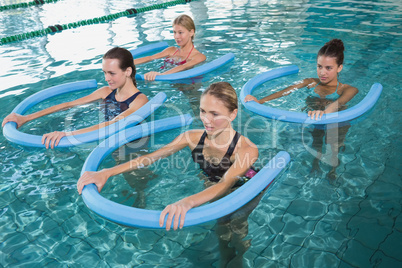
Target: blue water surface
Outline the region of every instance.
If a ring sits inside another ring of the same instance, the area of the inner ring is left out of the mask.
[[[311,173],[317,152],[313,146],[313,127],[271,120],[255,115],[241,107],[233,127],[259,146],[260,160],[255,164],[261,168],[278,151],[287,150],[293,158],[287,169],[274,181],[248,219],[248,235],[242,240],[246,247],[244,255],[226,250],[227,255],[239,256],[245,267],[401,267],[402,225],[401,206],[402,202],[401,157],[400,84],[402,41],[401,18],[402,2],[394,0],[364,1],[333,1],[195,0],[190,3],[150,11],[104,23],[81,27],[0,46],[0,99],[2,120],[23,99],[45,88],[62,83],[95,78],[100,86],[106,85],[101,68],[101,57],[111,47],[120,46],[130,49],[153,42],[166,41],[173,46],[172,19],[183,13],[193,16],[196,26],[195,46],[211,60],[232,51],[236,56],[234,63],[203,79],[178,83],[138,82],[138,88],[150,97],[163,90],[168,96],[168,102],[150,120],[172,116],[182,112],[197,116],[200,93],[212,82],[227,81],[239,92],[244,83],[259,73],[275,68],[295,64],[300,68],[300,73],[265,84],[255,90],[255,95],[261,97],[306,77],[316,77],[315,61],[317,52],[323,44],[333,38],[341,38],[346,46],[344,67],[339,81],[358,87],[359,93],[349,105],[357,104],[375,82],[381,83],[384,89],[378,103],[371,112],[350,125],[339,154],[339,165],[332,174],[331,145],[324,143],[318,169]],[[127,228],[101,218],[86,207],[76,188],[82,165],[97,143],[66,149],[47,150],[14,145],[0,135],[0,266],[9,267],[155,267],[218,267],[224,257],[219,245],[216,222],[172,231]],[[108,182],[103,191],[108,198],[129,205],[158,209],[185,196],[203,189],[199,171],[189,164],[190,151],[184,150],[177,155],[143,170],[119,176]],[[169,1],[86,1],[70,0],[32,7],[0,11],[0,38],[43,28],[116,13],[134,7],[141,7]],[[24,126],[23,130],[37,134],[66,127],[83,127],[103,118],[96,103],[39,119]],[[148,144],[135,153],[143,154],[156,149],[168,142],[185,129],[153,135]],[[271,105],[297,110],[304,105],[304,93],[300,91]],[[133,156],[134,152],[124,148],[105,159],[101,167],[112,166]],[[137,69],[142,72],[160,66],[157,62]],[[41,105],[51,105],[65,100],[59,97]],[[202,127],[200,120],[196,120],[190,128]],[[0,5],[15,3],[11,1],[0,1]]]

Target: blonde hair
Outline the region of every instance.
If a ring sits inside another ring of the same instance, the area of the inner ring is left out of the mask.
[[[223,102],[226,108],[231,112],[232,112],[236,109],[238,109],[238,100],[236,92],[234,88],[227,82],[218,82],[211,84],[202,94],[202,96],[209,94],[209,95],[213,96]]]
[[[195,35],[195,25],[193,20],[190,16],[183,14],[185,15],[181,15],[175,18],[173,22],[173,26],[175,25],[179,25],[184,27],[185,28],[189,31],[194,30],[194,34],[191,38],[193,42],[193,40]]]

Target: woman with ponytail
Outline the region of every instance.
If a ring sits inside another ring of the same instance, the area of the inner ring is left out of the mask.
[[[318,78],[307,78],[296,84],[258,100],[253,95],[247,95],[245,98],[245,102],[253,100],[261,104],[271,100],[276,99],[294,92],[295,89],[306,88],[312,93],[309,99],[308,98],[309,108],[308,115],[313,119],[319,119],[324,114],[335,112],[348,102],[358,93],[358,89],[347,84],[343,84],[338,81],[338,77],[343,68],[344,54],[344,47],[343,42],[339,39],[333,39],[326,43],[319,51],[317,55],[317,72]]]
[[[332,39],[323,46],[319,51],[317,55],[317,72],[318,78],[307,78],[296,84],[258,100],[253,95],[246,95],[245,102],[253,100],[261,104],[268,101],[288,95],[297,89],[305,88],[310,91],[310,95],[306,100],[306,106],[303,110],[308,110],[308,116],[316,120],[322,117],[322,115],[339,111],[347,108],[346,104],[358,93],[358,89],[347,84],[340,83],[338,79],[339,75],[343,68],[344,56],[344,43],[339,39]],[[350,125],[348,123],[341,126],[337,124],[330,124],[323,127],[313,126],[311,132],[313,139],[312,146],[316,154],[312,166],[311,175],[321,175],[321,170],[318,163],[322,160],[322,153],[324,141],[331,146],[332,153],[330,160],[325,162],[333,167],[328,174],[329,179],[336,179],[336,169],[339,165],[338,153],[341,148],[345,149],[344,141]]]
[[[11,121],[16,122],[18,127],[30,121],[49,114],[76,106],[85,104],[99,100],[103,100],[104,111],[105,115],[105,122],[86,128],[68,132],[62,131],[56,131],[42,135],[42,144],[46,144],[46,148],[54,148],[64,136],[76,135],[99,129],[115,123],[134,112],[148,102],[148,98],[137,89],[135,77],[136,69],[134,64],[132,55],[127,49],[116,47],[111,49],[103,56],[102,67],[108,86],[103,87],[96,90],[90,94],[76,100],[55,105],[40,111],[26,115],[21,115],[13,113],[7,116],[3,121],[2,126]]]

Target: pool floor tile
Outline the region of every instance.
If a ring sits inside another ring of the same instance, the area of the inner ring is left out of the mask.
[[[364,246],[359,242],[355,240],[349,240],[347,243],[346,247],[341,254],[342,255],[337,254],[341,259],[347,263],[348,263],[353,266],[360,267],[371,267],[370,256],[372,256],[375,251]]]
[[[401,262],[402,264],[402,233],[396,230],[395,230],[388,236],[387,236],[385,240],[380,246],[380,250],[387,253],[386,254],[386,255],[392,258]]]

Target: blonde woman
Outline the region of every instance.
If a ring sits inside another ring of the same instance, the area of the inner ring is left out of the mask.
[[[191,17],[187,15],[179,15],[173,22],[173,27],[174,39],[179,47],[172,46],[167,48],[163,51],[150,56],[139,58],[134,60],[135,65],[137,65],[157,59],[164,58],[164,64],[161,68],[161,72],[152,71],[145,74],[144,79],[149,81],[153,81],[157,75],[163,75],[175,73],[189,69],[198,64],[206,60],[206,56],[197,50],[194,46],[193,41],[195,34],[195,24]]]
[[[77,188],[80,195],[85,185],[94,183],[100,192],[109,178],[118,174],[141,168],[150,165],[159,159],[167,157],[187,147],[192,151],[192,157],[195,163],[198,163],[206,176],[206,184],[211,186],[198,193],[189,196],[167,206],[160,215],[160,227],[164,224],[165,218],[167,214],[166,227],[168,231],[172,226],[174,230],[183,227],[187,211],[194,207],[199,206],[207,202],[216,200],[231,192],[237,186],[248,179],[244,176],[251,177],[256,174],[251,167],[258,157],[258,150],[255,144],[232,128],[232,121],[236,118],[238,109],[236,92],[230,84],[226,82],[213,83],[202,95],[200,106],[200,117],[205,129],[190,130],[178,136],[170,143],[160,149],[117,166],[95,172],[85,172],[78,181]]]

